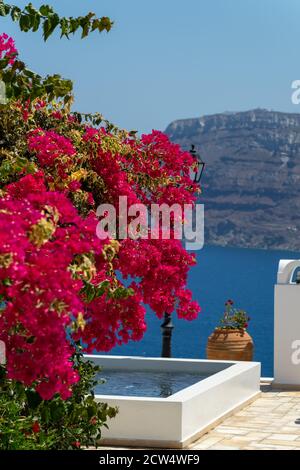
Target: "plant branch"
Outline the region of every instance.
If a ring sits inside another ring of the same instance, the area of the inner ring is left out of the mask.
[[[43,5],[38,9],[35,8],[31,2],[22,10],[17,6],[10,4],[4,3],[4,0],[0,0],[0,17],[10,16],[13,21],[18,23],[21,31],[26,32],[30,31],[35,32],[41,28],[43,32],[43,37],[45,41],[50,37],[57,28],[60,28],[61,37],[66,36],[68,39],[71,34],[74,35],[80,28],[81,32],[81,38],[85,38],[91,33],[95,31],[101,32],[105,31],[109,32],[113,24],[109,17],[105,17],[97,18],[95,13],[90,12],[84,16],[80,16],[75,18],[71,17],[60,17],[50,5]]]

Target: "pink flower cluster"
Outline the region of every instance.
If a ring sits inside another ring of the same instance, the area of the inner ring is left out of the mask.
[[[53,166],[57,160],[65,156],[72,156],[75,154],[75,150],[70,140],[62,136],[51,130],[49,131],[44,131],[41,129],[36,129],[29,135],[28,142],[28,146],[29,150],[36,153],[41,167]]]
[[[0,293],[5,300],[5,307],[0,314],[0,336],[7,346],[7,368],[10,377],[27,385],[35,384],[36,388],[44,399],[50,398],[56,393],[60,393],[64,399],[71,395],[71,385],[79,379],[72,367],[71,357],[73,350],[67,339],[67,330],[71,323],[85,307],[80,296],[83,281],[72,278],[69,267],[76,255],[92,250],[100,256],[101,246],[95,235],[96,219],[93,217],[83,220],[64,194],[46,191],[43,174],[40,172],[34,175],[27,175],[17,182],[6,187],[7,195],[0,200],[0,223],[3,228],[0,235],[1,250],[0,257]],[[30,235],[41,221],[51,221],[51,213],[57,213],[57,219],[52,231],[41,239],[42,244],[38,243],[40,234],[38,229],[35,237]]]
[[[5,57],[9,59],[9,63],[11,66],[14,62],[17,54],[17,49],[15,48],[15,44],[14,40],[5,33],[0,34],[0,57],[1,59]]]

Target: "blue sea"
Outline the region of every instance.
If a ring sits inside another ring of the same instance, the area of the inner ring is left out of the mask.
[[[203,308],[197,320],[191,322],[174,318],[174,326],[172,344],[172,356],[180,358],[205,358],[205,349],[208,336],[214,329],[223,313],[224,303],[229,298],[234,300],[236,306],[245,309],[251,318],[248,329],[254,340],[255,352],[254,360],[262,362],[262,376],[273,376],[273,325],[274,305],[273,296],[279,259],[299,259],[300,253],[293,252],[215,247],[207,246],[197,254],[197,265],[191,270],[189,278],[189,287],[193,291],[194,297]],[[148,328],[143,340],[114,348],[109,354],[158,357],[161,353],[161,332],[160,328],[161,320],[157,319],[150,311],[147,315]]]

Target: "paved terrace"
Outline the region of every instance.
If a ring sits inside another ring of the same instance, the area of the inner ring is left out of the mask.
[[[206,450],[300,450],[300,391],[288,391],[272,389],[269,385],[262,385],[262,395],[249,405],[229,417],[209,432],[186,448],[188,449]],[[122,449],[119,447],[102,447],[102,449]]]

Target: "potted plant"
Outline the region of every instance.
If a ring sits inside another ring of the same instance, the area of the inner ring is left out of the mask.
[[[208,359],[220,360],[251,361],[253,357],[253,340],[246,330],[250,318],[244,310],[233,308],[234,302],[228,299],[225,303],[225,311],[219,325],[209,337],[208,339],[206,351]]]

